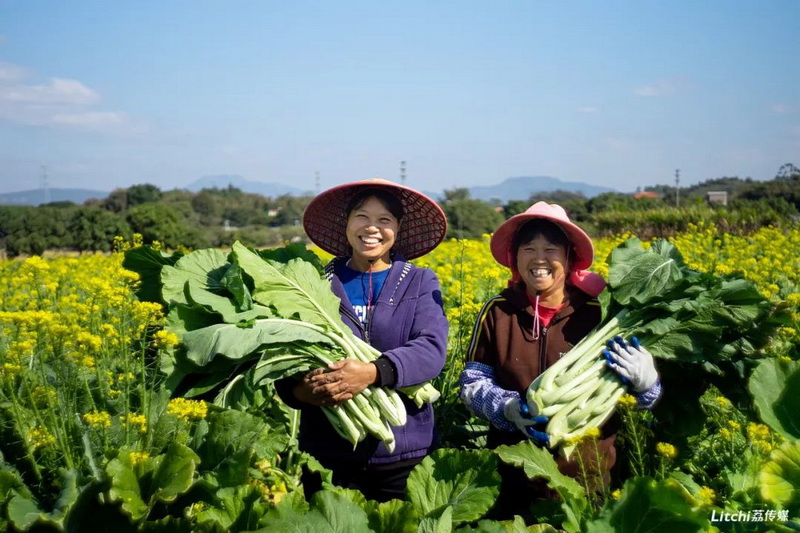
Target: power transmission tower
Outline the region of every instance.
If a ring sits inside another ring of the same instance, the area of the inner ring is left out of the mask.
[[[675,193],[675,197],[676,207],[680,207],[679,187],[680,173],[680,169],[676,169],[675,174],[675,184],[676,188]]]
[[[405,185],[406,177],[406,166],[405,168],[406,162],[401,160],[400,165],[400,180],[401,184]]]
[[[47,168],[44,164],[41,167],[40,183],[40,187],[43,191],[43,203],[50,203],[50,190],[48,180],[47,172]]]
[[[320,191],[320,182],[319,171],[316,171],[315,174],[315,192],[318,194]]]

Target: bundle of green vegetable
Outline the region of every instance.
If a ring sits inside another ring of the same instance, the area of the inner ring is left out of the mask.
[[[375,360],[381,353],[354,335],[341,320],[339,312],[340,301],[332,292],[315,255],[299,244],[272,250],[254,251],[236,241],[229,254],[213,248],[185,254],[168,255],[146,246],[127,251],[123,266],[140,274],[141,282],[137,295],[141,300],[160,302],[169,307],[165,329],[178,335],[181,344],[167,354],[161,365],[168,377],[166,386],[183,396],[192,397],[218,390],[213,403],[227,407],[241,405],[273,380],[329,365],[333,361],[350,358],[366,362]],[[391,450],[395,444],[390,426],[404,425],[406,418],[405,405],[396,392],[382,387],[371,387],[336,408],[322,408],[338,433],[355,445],[369,434],[381,440]],[[413,399],[417,405],[436,400],[439,392],[428,383],[400,390]]]
[[[600,296],[603,313],[602,323],[530,385],[526,395],[527,404],[549,419],[546,429],[552,449],[558,447],[564,456],[569,457],[575,447],[569,443],[571,437],[579,435],[589,428],[600,426],[613,414],[617,400],[627,390],[616,374],[608,368],[601,352],[608,340],[617,335],[627,339],[635,335],[656,358],[700,365],[703,372],[721,373],[720,363],[756,355],[782,321],[782,313],[775,314],[773,306],[759,293],[753,284],[741,278],[696,272],[687,267],[676,248],[664,240],[655,241],[648,251],[635,237],[618,246],[610,255],[608,287]]]

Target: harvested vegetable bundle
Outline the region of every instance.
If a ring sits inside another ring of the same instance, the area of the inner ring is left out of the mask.
[[[608,340],[616,336],[627,338],[635,336],[657,358],[699,365],[704,372],[721,373],[719,364],[754,355],[783,321],[782,317],[751,283],[741,278],[696,272],[687,267],[676,248],[665,240],[655,241],[647,251],[635,237],[618,246],[610,255],[608,288],[599,296],[604,313],[602,323],[534,381],[527,390],[526,399],[530,407],[535,406],[540,414],[549,417],[546,431],[550,439],[549,445],[568,457],[574,449],[568,440],[589,428],[600,426],[613,414],[617,400],[627,389],[617,375],[608,368],[601,352]]]
[[[217,390],[214,404],[230,407],[277,379],[325,366],[347,357],[370,363],[381,353],[354,335],[341,320],[339,313],[340,300],[331,292],[329,282],[322,276],[318,258],[301,245],[291,245],[286,248],[256,252],[236,241],[229,254],[216,249],[197,250],[186,255],[176,254],[170,256],[146,247],[127,251],[123,266],[140,274],[142,284],[137,294],[140,299],[165,303],[169,308],[166,329],[176,334],[182,343],[161,364],[168,376],[167,385],[173,391],[184,389],[182,396],[194,396]],[[406,424],[405,407],[397,392],[383,387],[370,387],[337,408],[322,408],[339,434],[355,445],[368,434],[375,436],[391,450],[395,444],[391,427]],[[420,405],[438,399],[438,391],[428,383],[400,390]]]

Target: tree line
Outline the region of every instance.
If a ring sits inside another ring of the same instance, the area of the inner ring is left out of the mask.
[[[0,206],[0,246],[8,257],[39,254],[51,249],[109,252],[117,235],[130,239],[133,233],[140,233],[146,242],[159,241],[167,248],[199,248],[230,245],[237,240],[254,247],[269,247],[306,239],[300,221],[311,196],[282,196],[271,198],[244,192],[232,186],[221,189],[205,189],[197,193],[184,190],[162,191],[150,183],[114,190],[106,199],[86,201],[82,206],[67,202],[56,202],[39,206]],[[662,185],[646,189],[643,195],[606,193],[590,198],[568,190],[542,193],[504,203],[471,198],[467,188],[457,188],[445,191],[440,203],[449,221],[448,238],[474,238],[493,231],[503,220],[524,211],[530,204],[541,200],[559,204],[592,235],[601,236],[627,231],[645,238],[652,236],[669,236],[703,220],[717,224],[723,232],[743,232],[798,219],[800,211],[800,171],[791,163],[781,167],[773,180],[762,182],[734,177],[718,178],[680,189]],[[710,191],[726,191],[727,205],[710,204],[705,197]]]

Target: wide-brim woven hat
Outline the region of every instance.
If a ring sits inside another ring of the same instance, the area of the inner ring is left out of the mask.
[[[352,252],[346,236],[347,218],[346,208],[353,196],[365,189],[377,188],[384,189],[398,198],[402,205],[404,213],[393,249],[406,259],[413,259],[429,253],[444,239],[447,229],[446,217],[440,206],[433,200],[425,195],[410,188],[379,178],[373,178],[335,186],[317,195],[309,204],[303,213],[303,226],[308,238],[323,250],[336,256],[346,256]]]
[[[504,222],[497,228],[492,237],[490,243],[491,252],[498,263],[512,269],[513,254],[511,248],[514,236],[521,226],[528,221],[534,219],[546,219],[558,225],[566,234],[572,246],[576,256],[571,266],[571,270],[584,270],[589,268],[593,262],[594,254],[593,244],[588,234],[578,226],[571,222],[566,212],[561,206],[540,201],[529,207],[525,212],[515,215]]]

